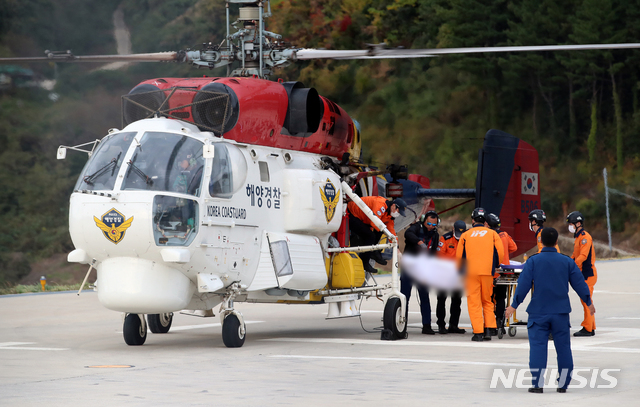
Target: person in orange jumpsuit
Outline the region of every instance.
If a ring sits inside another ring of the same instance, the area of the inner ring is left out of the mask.
[[[546,216],[545,212],[541,209],[535,209],[530,212],[528,216],[529,222],[529,227],[531,231],[535,233],[538,249],[538,253],[540,253],[544,247],[543,243],[541,241],[541,233],[544,228],[544,223],[546,220]],[[561,252],[557,243],[555,247],[559,254]]]
[[[439,291],[437,297],[437,305],[436,310],[437,322],[440,334],[452,333],[463,334],[467,331],[458,327],[461,310],[462,294],[461,290],[456,290],[451,292],[443,291]],[[459,220],[453,224],[453,230],[440,237],[437,250],[439,257],[456,260],[456,251],[460,237],[467,229],[466,222]],[[449,295],[451,298],[449,325],[448,329],[445,328],[446,308],[446,300]]]
[[[581,271],[590,291],[591,299],[593,298],[594,287],[597,281],[597,271],[595,265],[596,257],[592,237],[584,229],[584,217],[579,211],[573,211],[567,216],[566,220],[569,224],[568,228],[570,232],[574,234],[574,249],[571,257],[575,262]],[[577,337],[588,336],[594,336],[596,327],[595,320],[595,316],[590,312],[589,308],[585,302],[581,300],[584,310],[584,319],[582,323],[582,329],[573,335]]]
[[[348,203],[347,208],[349,215],[349,230],[359,238],[358,245],[366,246],[378,244],[381,237],[382,233],[356,204],[354,201]],[[382,221],[392,235],[396,236],[396,232],[394,226],[394,219],[398,216],[405,216],[406,202],[400,198],[390,201],[383,197],[377,196],[367,196],[361,198],[366,205],[370,208],[374,215]],[[375,274],[378,271],[370,265],[369,260],[372,259],[383,265],[387,263],[382,257],[380,251],[367,252],[359,253],[360,258],[362,259],[365,270]]]
[[[517,245],[507,232],[500,230],[501,224],[500,218],[491,212],[486,219],[487,226],[496,231],[500,237],[504,247],[503,257],[499,263],[509,265],[510,263],[510,254],[517,250]],[[503,330],[503,334],[506,333],[503,328],[504,324],[504,315],[506,307],[507,285],[495,285],[493,292],[493,299],[495,307],[495,312],[498,328]],[[494,276],[497,278],[498,274]]]
[[[499,235],[494,231],[484,226],[487,214],[483,208],[476,208],[472,213],[473,227],[461,235],[456,254],[461,269],[466,275],[467,304],[474,335],[472,341],[485,341],[485,332],[488,340],[493,336],[497,335],[497,326],[494,311],[494,305],[491,299],[493,291],[493,276],[503,256],[504,248]]]

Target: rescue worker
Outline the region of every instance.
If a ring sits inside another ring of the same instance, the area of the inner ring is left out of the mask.
[[[529,227],[531,231],[535,233],[538,249],[539,254],[544,246],[541,241],[540,234],[544,227],[544,223],[546,220],[546,216],[545,212],[541,209],[535,209],[530,212],[528,216],[529,222]],[[556,249],[560,254],[561,252],[557,244]]]
[[[440,221],[438,214],[434,211],[429,211],[420,217],[420,220],[411,225],[405,233],[405,253],[416,255],[423,253],[430,255],[437,255],[439,236],[437,229]],[[431,327],[431,311],[428,287],[421,284],[415,284],[412,278],[406,273],[401,273],[400,280],[401,285],[400,290],[405,295],[408,305],[410,299],[413,286],[416,285],[420,302],[420,308],[422,320],[422,334],[428,334],[432,335],[436,333]]]
[[[358,245],[366,246],[378,244],[383,233],[373,223],[357,205],[354,201],[350,201],[347,206],[349,217],[349,228],[351,232],[359,237]],[[399,216],[405,216],[405,209],[407,205],[403,199],[398,198],[392,201],[380,196],[367,196],[360,199],[370,208],[374,215],[378,217],[385,225],[391,234],[396,236],[394,225],[394,219]],[[362,260],[365,270],[371,273],[377,273],[377,270],[371,266],[369,260],[372,259],[383,265],[388,263],[383,259],[380,251],[358,253]]]
[[[491,340],[491,336],[497,336],[497,327],[493,303],[491,299],[493,291],[493,276],[503,254],[503,245],[498,233],[484,226],[487,214],[484,209],[479,207],[472,211],[473,227],[461,235],[456,254],[461,270],[466,274],[466,286],[468,310],[474,334],[471,341]]]
[[[458,327],[461,312],[462,290],[456,290],[449,293],[446,291],[439,291],[437,297],[437,303],[436,312],[438,328],[440,334],[454,333],[463,334],[467,331]],[[453,230],[441,236],[438,246],[438,255],[443,258],[454,260],[456,259],[456,251],[460,237],[467,229],[465,221],[459,220],[453,224]],[[446,308],[446,298],[450,295],[451,299],[449,326],[447,330],[445,326]]]
[[[574,234],[574,249],[571,257],[575,262],[581,271],[585,281],[589,288],[591,297],[593,297],[594,286],[597,281],[597,271],[595,265],[596,257],[592,237],[584,229],[584,217],[579,211],[573,211],[567,216],[566,220],[569,224],[568,228],[570,232]],[[583,300],[582,304],[584,309],[584,319],[582,323],[582,329],[573,335],[577,337],[588,336],[594,336],[596,327],[595,318],[589,311],[588,305]]]
[[[510,254],[517,250],[517,245],[507,232],[500,230],[501,222],[499,217],[493,213],[489,213],[486,220],[487,226],[498,233],[502,242],[504,251],[500,264],[510,265]],[[498,328],[503,330],[504,335],[504,314],[506,305],[507,287],[506,285],[494,285],[493,294],[493,300],[495,307],[495,312]],[[496,273],[495,278],[499,275]]]
[[[554,247],[557,243],[558,233],[554,228],[544,228],[541,233],[541,240],[544,246],[541,253],[531,256],[525,264],[519,278],[513,301],[506,311],[506,317],[509,318],[535,284],[527,311],[529,315],[528,326],[528,333],[530,348],[530,357],[529,364],[533,378],[533,387],[528,390],[533,393],[543,393],[544,373],[547,364],[548,336],[552,333],[556,352],[559,375],[557,392],[565,393],[570,382],[573,363],[570,341],[570,315],[571,309],[568,291],[569,284],[587,306],[591,316],[596,312],[590,297],[590,291],[575,263],[566,256],[559,254]]]

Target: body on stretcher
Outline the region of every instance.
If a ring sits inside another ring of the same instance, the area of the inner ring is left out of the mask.
[[[506,305],[510,305],[517,286],[517,282],[524,265],[512,260],[510,265],[501,264],[499,271],[499,275],[495,280],[493,284],[507,286]],[[510,321],[503,317],[502,320],[502,326],[498,326],[498,338],[502,340],[503,334],[503,328],[508,327],[507,331],[510,337],[514,337],[517,332],[517,326],[526,326],[528,322],[517,320],[515,312]]]

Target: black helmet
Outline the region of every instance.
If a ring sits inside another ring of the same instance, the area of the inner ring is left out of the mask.
[[[486,219],[486,214],[484,209],[480,207],[474,209],[471,216],[473,220],[480,223],[484,223]]]
[[[534,209],[529,213],[528,217],[529,221],[535,220],[538,226],[539,225],[540,225],[546,221],[546,216],[545,212],[541,209]]]
[[[584,222],[584,218],[582,214],[578,211],[573,211],[567,216],[566,221],[571,224],[575,224],[579,222]]]
[[[496,215],[492,213],[489,213],[486,218],[486,221],[490,228],[494,229],[498,229],[501,225],[501,223],[500,218]]]
[[[453,227],[453,231],[455,238],[459,239],[459,238],[463,232],[464,233],[467,229],[466,224],[463,220],[459,220],[454,223]]]

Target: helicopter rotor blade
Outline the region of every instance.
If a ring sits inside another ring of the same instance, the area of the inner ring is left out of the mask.
[[[167,62],[171,61],[184,62],[187,54],[180,50],[179,52],[165,52],[123,55],[106,55],[78,56],[74,55],[69,52],[62,53],[54,52],[46,52],[46,57],[32,57],[10,58],[0,58],[0,63],[15,62],[44,62],[48,61],[59,62],[146,62]]]
[[[634,49],[640,48],[640,43],[621,43],[619,44],[598,44],[564,45],[519,46],[481,47],[456,48],[412,49],[395,48],[391,49],[375,45],[366,50],[333,50],[311,49],[300,49],[296,51],[296,60],[324,59],[387,59],[410,58],[433,57],[441,55],[510,52],[560,51],[595,50]]]

